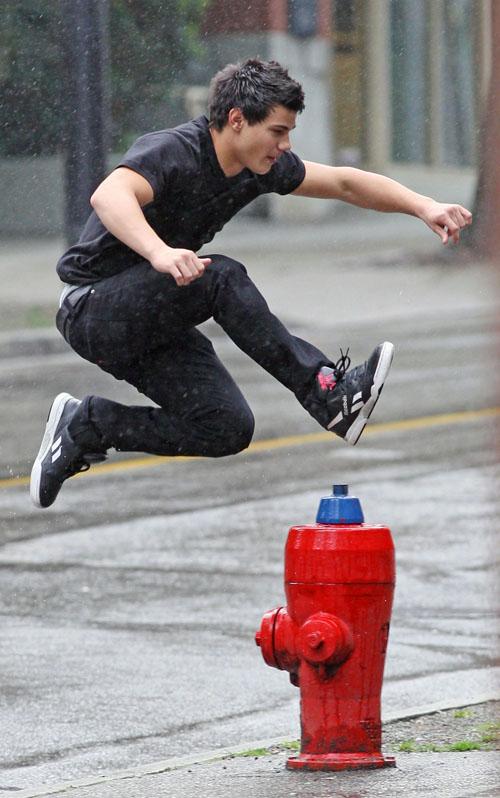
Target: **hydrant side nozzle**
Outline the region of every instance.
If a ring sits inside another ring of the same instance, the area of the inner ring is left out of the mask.
[[[282,608],[278,607],[265,613],[262,619],[260,628],[255,635],[255,641],[257,646],[261,648],[261,652],[266,664],[272,667],[279,667],[276,660],[274,649],[274,627],[277,615]]]
[[[255,636],[256,645],[260,647],[263,658],[268,665],[275,668],[292,672],[298,668],[299,662],[295,648],[296,625],[292,620],[286,609],[282,607],[278,607],[264,614],[260,627]]]

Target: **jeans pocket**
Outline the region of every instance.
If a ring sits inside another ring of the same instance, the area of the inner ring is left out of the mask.
[[[108,371],[109,366],[123,364],[125,365],[135,360],[139,354],[137,346],[133,347],[131,342],[137,339],[130,335],[128,322],[94,318],[87,316],[84,320],[79,338],[82,339],[87,353],[85,357]]]

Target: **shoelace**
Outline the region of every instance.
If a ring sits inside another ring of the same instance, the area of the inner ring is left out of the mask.
[[[348,355],[349,349],[348,347],[345,353],[340,349],[341,356],[338,360],[333,366],[334,373],[336,378],[337,382],[342,380],[350,366],[351,362],[351,359]]]

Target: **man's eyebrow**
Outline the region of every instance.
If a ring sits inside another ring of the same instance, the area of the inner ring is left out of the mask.
[[[289,127],[286,125],[278,123],[274,123],[270,126],[273,128],[282,130],[291,131],[295,129],[296,125]]]

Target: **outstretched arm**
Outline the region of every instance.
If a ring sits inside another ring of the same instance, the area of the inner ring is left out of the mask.
[[[472,214],[465,208],[456,204],[441,203],[412,191],[396,181],[381,175],[349,167],[334,167],[305,161],[306,173],[303,182],[293,193],[300,196],[331,199],[339,199],[357,206],[385,212],[400,212],[418,217],[428,225],[441,239],[445,245],[450,238],[455,242],[459,241],[460,230],[472,222]]]

